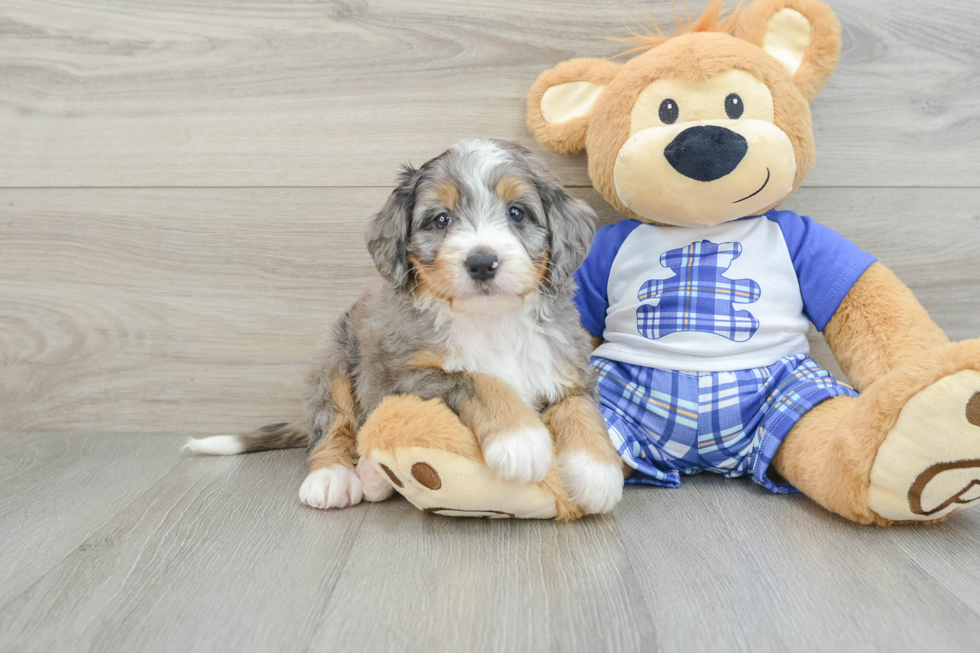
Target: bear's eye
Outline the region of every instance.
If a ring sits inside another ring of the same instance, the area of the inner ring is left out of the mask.
[[[677,121],[679,114],[679,110],[675,101],[671,99],[665,99],[661,104],[659,108],[659,119],[665,124],[672,124]]]
[[[446,213],[442,213],[435,218],[434,223],[435,227],[440,230],[444,229],[448,227],[452,224],[452,218]]]
[[[739,118],[743,114],[744,108],[744,104],[741,98],[738,94],[732,93],[727,96],[725,100],[725,111],[729,118],[734,120]]]

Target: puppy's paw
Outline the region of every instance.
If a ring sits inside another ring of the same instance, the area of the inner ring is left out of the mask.
[[[390,497],[394,490],[390,483],[380,474],[371,462],[364,458],[360,458],[357,465],[356,474],[361,483],[364,499],[371,502],[377,502],[382,501]]]
[[[310,473],[304,481],[299,491],[299,497],[301,502],[311,507],[320,509],[337,508],[343,508],[357,504],[361,501],[363,492],[361,481],[352,469],[339,465],[335,465],[328,468],[320,469]]]
[[[610,511],[621,501],[624,481],[621,465],[614,466],[598,462],[583,451],[564,451],[559,457],[557,467],[564,486],[573,502],[582,508],[588,514],[602,514]]]
[[[484,458],[489,468],[499,477],[506,480],[513,480],[524,484],[543,481],[552,464],[552,442],[550,433],[544,425],[525,429],[494,439],[484,450]]]

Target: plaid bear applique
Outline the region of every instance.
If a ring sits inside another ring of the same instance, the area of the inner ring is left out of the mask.
[[[657,300],[657,304],[640,306],[637,311],[637,330],[646,338],[657,339],[676,332],[693,331],[712,333],[736,342],[744,342],[750,339],[759,328],[760,322],[748,311],[736,311],[734,304],[749,304],[757,301],[761,295],[760,285],[751,279],[732,280],[723,276],[733,261],[741,255],[742,247],[738,241],[718,244],[704,240],[684,247],[664,252],[660,258],[660,265],[674,271],[676,275],[668,279],[650,280],[643,283],[638,294],[639,301]]]

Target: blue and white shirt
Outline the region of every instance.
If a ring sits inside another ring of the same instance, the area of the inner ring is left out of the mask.
[[[806,336],[810,320],[821,331],[859,277],[876,259],[843,237],[810,219],[789,211],[772,211],[763,215],[707,227],[658,226],[628,219],[599,229],[586,259],[575,275],[579,289],[575,298],[583,326],[593,335],[604,339],[594,356],[646,367],[695,372],[722,372],[769,366],[786,356],[810,353]]]

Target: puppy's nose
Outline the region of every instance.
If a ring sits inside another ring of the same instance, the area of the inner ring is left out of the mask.
[[[478,280],[486,280],[494,277],[499,266],[498,256],[491,251],[481,250],[477,250],[469,254],[466,259],[465,265],[471,278]]]
[[[664,150],[664,155],[673,168],[682,175],[703,182],[713,181],[729,174],[736,168],[747,152],[748,146],[746,139],[735,132],[719,126],[703,125],[688,128],[678,134]]]

